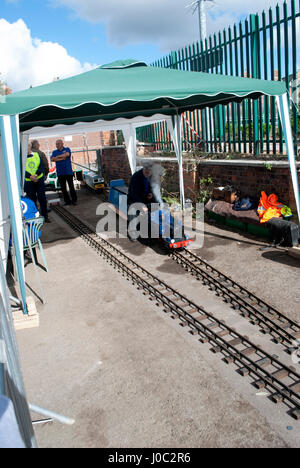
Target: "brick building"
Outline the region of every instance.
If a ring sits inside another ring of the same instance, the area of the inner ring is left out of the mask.
[[[56,148],[56,143],[57,139],[62,138],[65,146],[71,149],[74,162],[88,167],[96,162],[96,150],[105,146],[115,146],[117,138],[115,132],[88,132],[90,133],[75,135],[71,135],[62,137],[58,134],[56,137],[42,138],[38,139],[41,147],[40,149],[46,154],[51,166],[50,157],[52,153]]]

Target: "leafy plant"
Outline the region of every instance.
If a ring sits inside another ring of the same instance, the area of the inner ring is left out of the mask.
[[[203,178],[199,180],[199,202],[204,204],[211,198],[213,189],[213,180],[209,175],[207,178]]]
[[[177,205],[179,202],[180,204],[179,194],[177,193],[171,193],[164,189],[162,189],[162,196],[164,201],[170,205]]]

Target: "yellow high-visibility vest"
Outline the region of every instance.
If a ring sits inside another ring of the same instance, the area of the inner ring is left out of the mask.
[[[36,173],[41,163],[41,159],[38,153],[36,152],[34,152],[31,157],[29,157],[27,158],[26,167],[26,172],[27,172],[31,175],[37,174]],[[37,178],[37,179],[41,179],[44,175],[42,172]],[[25,180],[30,182],[31,181],[30,178],[25,178]]]

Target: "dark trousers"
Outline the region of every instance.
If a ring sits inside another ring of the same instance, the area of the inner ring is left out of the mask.
[[[140,223],[137,223],[136,228],[135,230],[134,227],[135,223],[132,222],[139,216],[142,215],[143,217],[147,217],[148,221],[148,240],[151,236],[151,216],[150,218],[151,210],[151,203],[146,204],[144,205],[148,208],[148,212],[146,213],[141,212],[137,211],[137,213],[131,214],[129,212],[130,208],[133,203],[129,203],[128,206],[128,224],[127,222],[128,230],[128,234],[129,238],[133,239],[137,239],[141,236],[137,233],[139,232],[141,228]]]
[[[64,199],[65,203],[70,204],[72,199],[73,204],[77,201],[77,195],[74,186],[73,179],[73,175],[62,175],[58,176],[59,185],[60,184]],[[67,190],[67,183],[69,188],[70,196]],[[70,198],[71,195],[71,200]]]
[[[48,216],[47,207],[47,202],[45,192],[44,178],[41,179],[37,181],[39,182],[25,181],[24,188],[24,190],[28,198],[31,199],[37,206],[37,200],[38,200],[40,207],[41,215],[45,218],[49,217]]]

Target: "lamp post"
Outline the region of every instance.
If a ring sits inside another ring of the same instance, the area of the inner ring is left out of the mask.
[[[208,1],[212,2],[214,0],[196,0],[187,6],[187,8],[191,7],[193,10],[193,15],[198,9],[199,27],[199,34],[200,42],[205,41],[207,33],[206,26],[206,17],[205,2],[209,2]]]
[[[193,14],[195,14],[196,10],[198,10],[199,28],[199,33],[200,45],[202,40],[203,43],[205,48],[205,40],[207,35],[206,20],[206,13],[205,2],[209,1],[211,2],[214,0],[196,0],[187,6],[187,8],[192,8],[193,10]],[[207,107],[206,112],[207,129],[206,130],[208,142],[211,141],[210,126],[209,122],[211,121],[211,113],[209,109]],[[211,147],[212,149],[212,145],[211,143]],[[207,146],[208,148],[208,143]]]

